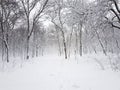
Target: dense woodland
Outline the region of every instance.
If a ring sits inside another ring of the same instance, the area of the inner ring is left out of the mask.
[[[77,54],[81,56],[88,53],[93,53],[97,54],[97,53],[101,52],[106,55],[109,53],[119,54],[120,52],[120,13],[119,0],[0,0],[0,58],[1,56],[0,61],[3,62],[11,62],[11,57],[20,57],[20,58],[25,60],[34,57],[42,56],[47,53],[56,52],[59,56],[64,55],[64,59],[70,58],[71,55],[75,55]]]

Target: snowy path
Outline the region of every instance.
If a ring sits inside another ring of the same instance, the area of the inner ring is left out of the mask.
[[[102,70],[94,63],[87,62],[87,60],[79,59],[79,60],[78,64],[77,61],[73,60],[70,61],[55,57],[56,58],[50,57],[45,58],[41,57],[43,58],[37,58],[34,62],[30,62],[30,63],[25,65],[21,68],[16,70],[13,72],[0,72],[0,90],[120,90],[120,76],[119,72],[113,72],[109,70]]]

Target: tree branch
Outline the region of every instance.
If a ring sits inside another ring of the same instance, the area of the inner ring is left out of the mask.
[[[120,18],[116,11],[114,9],[110,9],[116,16],[118,19],[120,23]]]
[[[116,1],[115,0],[111,0],[113,1],[116,8],[118,12],[119,14],[120,12],[120,10],[118,5]]]
[[[119,29],[120,29],[120,27],[115,25],[112,23],[112,25],[111,23],[112,27]]]
[[[40,18],[38,18],[45,8],[45,7],[47,4],[49,0],[46,0],[41,10],[39,10],[37,15],[34,17],[34,21],[38,20]]]
[[[26,16],[28,17],[28,15],[27,10],[23,1],[24,0],[21,0],[21,2],[23,6]]]
[[[46,0],[42,8],[37,15],[33,18],[33,22],[32,29],[29,34],[28,37],[29,39],[30,37],[31,36],[33,31],[34,31],[34,26],[35,24],[38,20],[40,15],[43,11],[45,8],[45,7],[47,4],[49,0]]]

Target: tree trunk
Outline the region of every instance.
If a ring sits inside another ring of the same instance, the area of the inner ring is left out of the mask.
[[[29,44],[30,36],[29,38],[30,26],[29,18],[29,14],[28,12],[27,18],[27,45],[26,50],[27,48],[27,54],[26,59],[29,59]],[[28,2],[28,10],[29,12],[29,0]]]
[[[72,28],[72,32],[71,30],[70,36],[69,47],[69,55],[68,55],[70,58],[71,48],[71,44],[73,31],[73,26]]]
[[[78,53],[78,35],[76,30],[75,35],[75,54]]]
[[[5,42],[6,50],[6,56],[7,54],[6,58],[7,56],[7,62],[9,62],[9,54],[8,41],[8,34],[6,34],[6,44]]]
[[[55,26],[55,27],[57,35],[57,40],[59,52],[60,57],[62,52],[61,49],[61,48],[59,36],[59,31],[56,29],[58,29],[56,25]]]
[[[38,49],[39,49],[37,45],[36,47],[36,57],[38,57]]]
[[[65,59],[67,59],[67,48],[66,44],[65,37],[63,30],[61,30],[62,32],[63,41],[63,45],[64,49]]]
[[[102,48],[104,54],[107,55],[106,51],[103,44],[97,31],[95,30],[98,40]]]
[[[27,37],[27,43],[26,47],[27,51],[26,49],[27,53],[26,59],[29,59],[29,39],[31,38]]]
[[[57,39],[58,42],[59,54],[61,57],[61,49],[60,42],[58,34],[57,37],[58,41]]]
[[[79,49],[80,53],[80,56],[82,56],[82,25],[80,25],[78,26],[80,31],[79,30],[80,42],[80,51]]]
[[[2,34],[2,40],[5,40],[4,39],[4,33],[3,22],[1,20],[1,24]],[[4,42],[2,41],[2,62],[4,59]]]

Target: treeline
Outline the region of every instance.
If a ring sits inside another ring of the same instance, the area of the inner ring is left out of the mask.
[[[81,56],[85,53],[93,53],[91,52],[97,53],[102,51],[105,55],[110,52],[119,54],[120,50],[120,44],[119,46],[120,40],[119,32],[120,26],[120,18],[119,14],[120,14],[119,4],[119,0],[95,0],[91,1],[83,0],[0,0],[0,45],[1,61],[10,62],[10,58],[8,57],[21,57],[24,59],[28,59],[31,57],[39,56],[44,54],[45,47],[47,52],[47,47],[55,46],[57,50],[59,55],[60,55],[64,54],[65,60],[73,54],[78,54]],[[45,22],[49,22],[47,27],[46,27]]]

